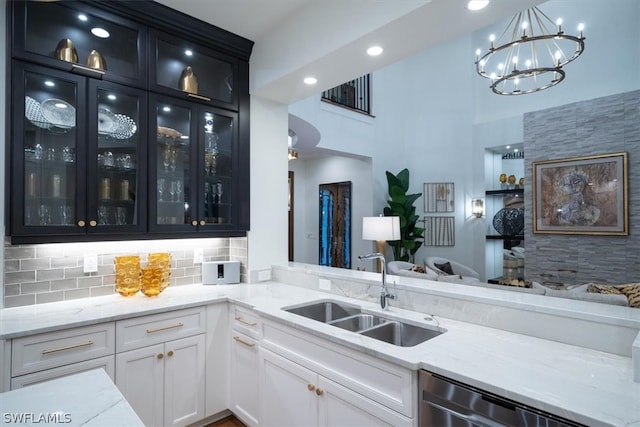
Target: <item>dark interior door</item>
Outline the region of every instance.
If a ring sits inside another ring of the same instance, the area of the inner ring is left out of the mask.
[[[339,182],[341,183],[320,184],[319,189],[319,264],[328,266],[351,269],[351,182]]]

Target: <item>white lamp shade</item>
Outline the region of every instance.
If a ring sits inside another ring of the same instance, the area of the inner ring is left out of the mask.
[[[397,216],[379,216],[377,217],[363,217],[363,231],[362,236],[363,240],[390,241],[400,240],[400,218]]]

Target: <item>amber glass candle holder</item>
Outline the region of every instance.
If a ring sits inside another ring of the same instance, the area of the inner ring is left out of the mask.
[[[161,253],[152,253],[148,254],[148,267],[157,267],[161,268],[163,272],[162,276],[161,291],[162,291],[168,287],[170,282],[171,268],[171,255],[167,252]]]
[[[124,256],[116,256],[114,260],[116,276],[116,291],[124,296],[130,296],[136,294],[140,289],[140,257],[133,255],[126,255]]]
[[[163,269],[159,267],[151,266],[147,266],[142,268],[141,269],[141,282],[140,286],[141,292],[145,295],[149,297],[156,296],[162,291],[162,285]]]

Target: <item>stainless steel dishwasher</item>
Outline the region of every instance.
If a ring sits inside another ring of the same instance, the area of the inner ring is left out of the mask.
[[[420,397],[419,420],[421,427],[500,427],[504,426],[523,427],[547,427],[582,426],[582,425],[508,400],[423,370],[419,374]]]

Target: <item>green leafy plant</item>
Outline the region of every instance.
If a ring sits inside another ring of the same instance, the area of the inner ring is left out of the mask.
[[[389,241],[388,244],[392,247],[395,260],[413,262],[415,254],[422,245],[424,236],[424,229],[416,226],[419,216],[415,214],[416,210],[414,203],[418,198],[422,196],[422,193],[412,194],[407,194],[409,187],[409,171],[405,168],[396,175],[386,170],[386,174],[388,185],[388,191],[390,198],[387,202],[389,206],[384,208],[384,216],[399,216],[400,220],[400,231],[401,239],[397,241]]]

